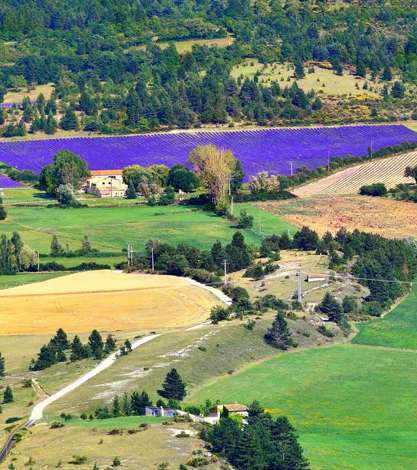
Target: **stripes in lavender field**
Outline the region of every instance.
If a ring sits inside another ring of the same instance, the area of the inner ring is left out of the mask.
[[[1,175],[0,173],[0,189],[7,189],[21,187],[22,185],[21,183],[13,180],[7,176],[5,175]]]
[[[417,133],[402,125],[362,126],[325,127],[315,128],[283,128],[252,130],[184,132],[112,137],[74,138],[31,141],[17,141],[0,143],[0,160],[19,169],[27,169],[38,173],[44,166],[50,163],[57,152],[63,150],[69,150],[78,154],[87,161],[90,169],[118,169],[134,164],[146,166],[153,164],[164,164],[171,166],[178,163],[184,164],[190,151],[197,145],[212,144],[227,149],[231,149],[242,163],[247,178],[260,171],[285,175],[289,174],[291,160],[295,168],[304,165],[312,169],[326,164],[328,157],[363,156],[367,154],[370,145],[375,152],[382,148],[407,142],[417,142]]]

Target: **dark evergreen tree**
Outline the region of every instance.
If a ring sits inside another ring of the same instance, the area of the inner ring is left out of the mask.
[[[162,389],[158,390],[158,394],[167,399],[183,400],[186,395],[186,386],[181,377],[174,367],[167,375],[163,384],[162,385]]]
[[[61,120],[59,124],[61,129],[66,130],[78,130],[79,128],[79,124],[78,119],[75,113],[72,109],[68,109],[65,113]]]
[[[4,391],[3,398],[3,402],[4,404],[11,403],[14,401],[13,391],[9,385],[7,385]]]
[[[103,353],[104,347],[102,338],[100,334],[97,330],[93,330],[90,335],[88,339],[88,343],[91,349],[93,355],[96,359],[100,359],[103,357]]]
[[[120,403],[119,399],[120,398],[116,395],[113,400],[112,407],[112,414],[114,417],[118,417],[121,416],[122,412]]]
[[[0,377],[4,377],[5,375],[5,359],[0,352]]]
[[[110,334],[109,334],[106,339],[106,340],[104,348],[104,352],[107,354],[113,352],[116,348],[116,343],[113,336]]]
[[[85,358],[86,354],[85,349],[81,342],[79,337],[76,335],[73,340],[71,344],[71,351],[70,360],[73,361],[81,360],[81,359]]]
[[[293,345],[293,341],[291,338],[291,334],[288,327],[287,323],[282,313],[277,313],[277,314],[272,324],[271,328],[269,328],[264,336],[266,342],[271,345],[280,349],[286,350]]]
[[[342,307],[338,301],[336,300],[334,296],[329,293],[326,293],[322,301],[319,306],[320,311],[328,316],[329,320],[338,323],[340,323],[343,317],[343,311]]]

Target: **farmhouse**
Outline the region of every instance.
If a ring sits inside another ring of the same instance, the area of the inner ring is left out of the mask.
[[[119,197],[124,197],[128,186],[123,181],[122,170],[94,170],[86,181],[83,188],[86,193],[95,195],[95,196],[104,198]]]

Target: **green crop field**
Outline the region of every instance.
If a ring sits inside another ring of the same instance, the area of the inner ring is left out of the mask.
[[[82,419],[72,419],[66,423],[67,425],[80,427],[90,429],[105,429],[109,430],[117,428],[118,429],[129,429],[136,428],[142,424],[155,424],[172,421],[172,419],[164,417],[140,416],[122,416],[117,418],[84,420]]]
[[[64,275],[66,273],[51,272],[53,273],[19,273],[15,275],[0,275],[0,289],[5,289],[14,287],[30,283],[45,281],[52,278]]]
[[[377,319],[365,324],[360,325],[358,333],[352,342],[357,343],[408,349],[417,349],[417,286],[415,286],[408,297],[403,301],[390,313],[381,319]]]
[[[250,366],[234,376],[222,378],[194,393],[190,398],[191,403],[201,403],[207,399],[248,403],[257,399],[274,415],[288,415],[300,433],[301,442],[314,469],[350,469],[355,470],[406,469],[417,468],[417,442],[415,438],[417,431],[417,403],[414,398],[417,379],[417,354],[413,352],[389,350],[362,346],[344,345],[279,355],[272,359]]]
[[[10,195],[10,202],[6,191],[6,200],[8,215],[6,221],[0,223],[0,233],[10,234],[14,231],[18,231],[26,243],[32,248],[45,254],[49,252],[52,235],[56,234],[64,247],[67,243],[71,250],[80,248],[83,236],[88,235],[93,246],[102,251],[121,252],[130,241],[138,251],[142,249],[145,242],[152,238],[173,244],[186,242],[200,248],[208,248],[217,240],[228,243],[236,229],[229,221],[209,211],[183,206],[150,207],[143,205],[111,207],[93,207],[74,209],[63,209],[44,205],[45,200],[37,193],[15,190]],[[248,242],[258,244],[263,236],[258,232],[260,223],[262,234],[278,233],[286,230],[295,231],[292,225],[273,215],[247,204],[235,204],[235,211],[238,215],[241,208],[245,208],[255,217],[255,229],[243,230]],[[33,204],[33,199],[40,200],[41,204],[34,207],[22,204]],[[96,262],[100,262],[98,257]]]

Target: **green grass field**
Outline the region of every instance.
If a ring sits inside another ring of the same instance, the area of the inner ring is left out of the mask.
[[[229,221],[208,211],[182,206],[151,207],[147,206],[138,206],[92,207],[76,209],[63,209],[56,207],[46,207],[42,198],[30,191],[15,190],[9,194],[14,203],[8,207],[8,218],[0,224],[0,233],[10,234],[14,231],[18,231],[25,242],[32,248],[45,254],[49,253],[52,235],[56,234],[64,247],[68,244],[71,250],[80,248],[83,236],[88,235],[94,248],[104,251],[121,252],[130,241],[137,250],[142,250],[144,243],[152,238],[173,244],[186,242],[200,248],[208,248],[217,240],[228,243],[236,229]],[[292,226],[275,216],[247,204],[235,204],[235,211],[238,215],[241,208],[246,208],[255,217],[255,229],[243,230],[248,242],[258,244],[262,237],[257,231],[261,222],[262,234],[278,233],[287,230],[294,231]],[[42,204],[35,207],[27,206],[25,201],[33,204],[33,199],[39,199]],[[6,191],[6,203],[9,203],[8,194]]]
[[[417,377],[417,354],[413,352],[386,350],[361,346],[346,345],[311,350],[290,354],[281,354],[275,358],[250,366],[232,377],[224,377],[205,387],[190,397],[191,403],[202,403],[205,399],[249,403],[253,400],[259,400],[273,415],[288,415],[300,434],[301,442],[314,469],[350,469],[354,470],[409,469],[417,467],[417,403],[415,396]]]
[[[353,341],[353,343],[383,346],[407,349],[417,349],[417,286],[415,286],[408,297],[403,301],[391,312],[383,318],[374,320],[368,323],[359,326],[359,331]]]
[[[14,287],[30,283],[39,282],[64,275],[66,273],[51,272],[53,273],[19,273],[15,275],[0,275],[0,289],[5,289]]]

